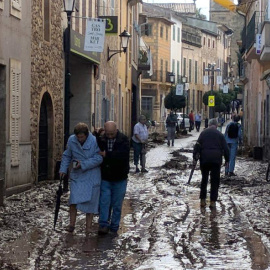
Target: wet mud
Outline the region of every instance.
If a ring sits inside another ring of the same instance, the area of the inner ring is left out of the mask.
[[[79,213],[75,232],[71,234],[63,231],[68,222],[67,193],[63,196],[56,232],[52,228],[56,183],[49,183],[36,187],[31,191],[8,198],[5,208],[0,208],[0,269],[7,269],[135,269],[140,270],[145,269],[222,269],[226,270],[237,269],[265,270],[270,268],[270,185],[265,179],[266,164],[244,157],[238,157],[236,165],[236,177],[225,177],[223,166],[218,203],[215,209],[209,209],[209,197],[205,208],[201,208],[199,202],[200,172],[198,164],[190,185],[186,185],[191,168],[193,137],[182,140],[175,140],[175,148],[160,145],[147,152],[148,173],[134,174],[132,167],[122,214],[121,227],[117,235],[111,234],[102,237],[97,235],[98,217],[94,218],[93,234],[85,236],[85,216]]]

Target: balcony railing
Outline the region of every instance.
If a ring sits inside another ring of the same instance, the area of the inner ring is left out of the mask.
[[[191,44],[196,46],[201,47],[201,36],[197,35],[194,34],[187,31],[182,30],[182,42],[187,42],[185,43]]]
[[[254,13],[250,21],[247,26],[246,31],[246,47],[247,51],[251,49],[253,47],[256,40],[256,35],[258,31],[257,30],[259,19],[259,12],[254,12]]]
[[[142,72],[142,79],[148,79],[152,81],[155,81],[165,83],[170,83],[169,72],[164,71],[160,70],[156,70],[152,72],[154,73],[150,76],[149,72],[148,72],[144,70]]]

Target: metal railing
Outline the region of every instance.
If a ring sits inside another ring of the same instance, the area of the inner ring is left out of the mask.
[[[163,70],[164,71],[160,70],[154,70],[152,75],[150,76],[149,72],[148,72],[144,70],[142,72],[142,79],[150,79],[152,81],[156,81],[165,83],[169,83],[170,81],[169,75],[168,74],[170,73]]]

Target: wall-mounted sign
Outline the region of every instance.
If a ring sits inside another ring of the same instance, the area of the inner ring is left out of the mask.
[[[215,105],[215,96],[208,96],[208,106],[210,107],[214,107]]]
[[[104,48],[105,34],[105,27],[106,21],[102,19],[97,19],[89,18],[87,21],[87,25],[85,35],[84,51],[100,52],[103,52]]]
[[[79,33],[71,29],[70,34],[71,35],[70,40],[70,51],[75,54],[80,56],[92,62],[99,64],[100,62],[100,53],[96,52],[84,51],[84,46],[83,48],[85,41],[85,37]]]
[[[256,34],[256,54],[261,54],[262,44],[262,35],[260,34]]]
[[[183,95],[183,91],[184,85],[182,84],[177,84],[176,89],[176,95]]]
[[[223,93],[226,94],[227,94],[229,89],[228,85],[224,85],[223,88]]]
[[[204,85],[208,85],[209,81],[208,83],[208,76],[203,76],[203,83]]]
[[[222,84],[222,76],[218,75],[220,76],[217,76],[217,84],[220,85]]]
[[[105,31],[106,35],[117,35],[118,33],[118,16],[99,16],[99,18],[104,19],[106,19],[106,24]]]

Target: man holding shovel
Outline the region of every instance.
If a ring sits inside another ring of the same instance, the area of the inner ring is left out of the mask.
[[[224,135],[220,132],[217,129],[218,124],[216,119],[211,119],[209,122],[209,127],[202,132],[199,137],[194,147],[193,156],[193,163],[195,164],[199,155],[200,159],[200,167],[202,175],[201,188],[200,195],[201,203],[201,207],[206,207],[207,186],[209,175],[210,174],[211,181],[210,202],[210,208],[215,208],[218,196],[218,192],[220,181],[220,172],[222,161],[223,154],[225,158],[225,165],[227,165],[229,158],[229,149],[226,142]]]

